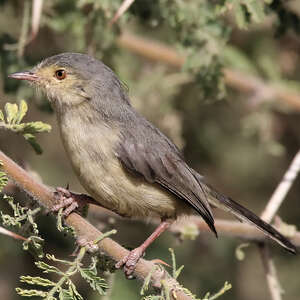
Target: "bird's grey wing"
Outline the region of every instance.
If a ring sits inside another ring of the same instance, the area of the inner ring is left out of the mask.
[[[204,219],[212,231],[216,234],[213,217],[210,208],[209,204],[206,198],[205,192],[200,183],[195,177],[192,171],[189,167],[183,160],[175,145],[160,132],[151,126],[150,130],[148,129],[144,135],[138,137],[129,131],[123,132],[120,143],[116,149],[116,153],[123,166],[128,170],[143,177],[148,183],[157,183],[163,188],[167,190],[186,202],[194,208]]]

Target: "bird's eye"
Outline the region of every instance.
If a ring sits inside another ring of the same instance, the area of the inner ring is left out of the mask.
[[[57,70],[55,73],[55,77],[59,80],[62,80],[66,78],[66,71],[62,69],[59,69],[61,70]]]

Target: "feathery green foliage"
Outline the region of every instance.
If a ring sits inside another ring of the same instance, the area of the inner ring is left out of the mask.
[[[13,211],[13,216],[0,212],[1,220],[2,218],[2,223],[6,226],[14,226],[20,228],[24,225],[25,221],[29,223],[31,228],[30,230],[33,234],[38,235],[39,233],[37,226],[37,225],[34,220],[34,216],[38,213],[39,213],[41,209],[39,207],[32,210],[26,207],[22,207],[19,203],[15,203],[13,198],[9,196],[5,195],[4,194],[3,199],[6,200]]]
[[[47,300],[62,299],[79,300],[83,300],[83,297],[81,296],[71,278],[75,275],[78,274],[88,283],[93,290],[97,291],[100,295],[104,295],[105,291],[108,287],[104,278],[98,276],[97,263],[98,265],[98,257],[94,256],[91,257],[91,261],[89,266],[83,268],[82,261],[87,251],[89,246],[85,246],[80,248],[76,257],[73,261],[57,259],[54,255],[46,254],[47,261],[66,266],[67,270],[64,271],[52,264],[49,264],[43,261],[35,262],[35,265],[45,273],[55,273],[60,279],[56,282],[49,280],[49,279],[37,276],[21,276],[20,281],[27,284],[36,286],[36,289],[24,289],[19,287],[15,289],[20,296],[27,297],[39,296]],[[117,231],[113,230],[102,235],[95,243],[96,244],[105,238],[115,233]],[[48,288],[47,292],[39,289],[43,287]]]
[[[174,299],[176,299],[176,290],[181,290],[189,296],[194,300],[214,300],[218,298],[226,292],[231,289],[232,285],[227,282],[225,282],[223,287],[219,291],[213,295],[209,292],[205,294],[204,298],[198,298],[188,289],[181,286],[178,287],[173,290],[169,290],[169,285],[166,284],[166,280],[162,279],[161,283],[162,287],[160,294],[158,295],[153,294],[145,296],[145,292],[149,291],[149,285],[151,281],[151,277],[154,271],[158,268],[162,268],[162,266],[155,266],[154,270],[151,270],[145,279],[142,287],[140,293],[140,295],[144,296],[141,300],[170,300],[170,293],[172,293]],[[175,254],[173,249],[169,247],[169,251],[171,255],[172,269],[172,278],[177,279],[182,271],[184,267],[183,265],[178,268],[177,267]]]
[[[2,164],[0,160],[0,193],[1,193],[5,185],[7,184],[8,180],[8,179],[5,172],[1,171],[1,168]]]
[[[42,154],[42,149],[38,143],[37,144],[36,138],[34,134],[42,132],[48,132],[52,129],[50,125],[40,121],[32,122],[21,123],[26,114],[28,110],[27,104],[25,100],[21,100],[19,105],[10,103],[6,103],[4,110],[5,114],[0,110],[0,130],[1,128],[13,131],[13,132],[22,134],[23,136],[29,143],[33,148],[37,154]]]
[[[37,224],[34,219],[36,215],[42,210],[38,207],[34,209],[27,208],[22,206],[18,203],[15,203],[13,197],[5,195],[3,195],[2,199],[7,201],[13,212],[13,215],[5,214],[0,210],[0,217],[2,224],[6,227],[14,227],[18,230],[24,229],[22,230],[29,236],[23,243],[23,249],[28,251],[36,257],[41,258],[44,256],[43,250],[43,246],[44,240],[39,236],[39,232]]]

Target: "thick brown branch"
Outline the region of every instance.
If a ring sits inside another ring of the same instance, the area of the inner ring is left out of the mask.
[[[278,99],[288,105],[292,108],[300,111],[300,97],[299,93],[290,90],[286,88],[275,86],[275,85],[264,81],[263,79],[234,70],[226,68],[223,70],[225,77],[225,83],[229,86],[240,91],[250,93],[262,95],[264,99],[269,99],[270,97]],[[127,32],[125,32],[118,38],[117,42],[120,46],[149,59],[165,63],[178,68],[180,68],[184,65],[185,58],[176,52],[176,51],[164,44],[142,38]]]
[[[36,181],[23,169],[14,162],[1,151],[0,152],[0,160],[3,164],[2,168],[6,173],[21,189],[25,191],[42,205],[50,210],[55,203],[55,198],[52,190],[46,186]],[[86,220],[76,213],[72,213],[65,220],[67,225],[73,227],[76,233],[78,239],[83,239],[89,241],[93,241],[100,237],[103,234]],[[176,300],[191,300],[192,298],[181,291],[178,282],[164,272],[157,270],[152,274],[152,285],[161,289],[161,279],[165,279],[171,292],[170,295],[171,299],[174,299],[172,291],[176,289]],[[114,260],[118,261],[130,252],[109,238],[105,238],[98,244],[100,251],[103,251]],[[134,274],[139,279],[144,280],[150,271],[154,270],[155,266],[152,262],[141,259],[137,265]]]

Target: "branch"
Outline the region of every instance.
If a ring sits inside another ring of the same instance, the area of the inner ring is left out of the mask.
[[[26,241],[27,239],[22,236],[19,235],[13,232],[6,229],[1,226],[0,227],[0,234],[3,234],[11,237],[18,240]]]
[[[297,154],[295,156],[293,160],[288,169],[284,175],[281,181],[277,187],[272,195],[261,216],[262,219],[269,223],[272,220],[286,196],[297,176],[299,172],[300,168],[300,149]]]
[[[269,246],[263,243],[259,245],[259,250],[265,273],[267,282],[271,297],[272,300],[280,300],[282,299],[281,295],[283,291],[280,285],[275,265],[272,258],[269,250]]]
[[[22,22],[21,31],[18,43],[17,55],[19,59],[23,56],[26,44],[27,39],[27,35],[29,27],[30,13],[30,4],[28,0],[25,0],[24,3],[23,19]]]
[[[124,0],[114,16],[109,23],[109,26],[113,25],[129,8],[133,3],[136,0]]]
[[[215,219],[215,225],[219,236],[223,236],[222,235],[230,237],[238,238],[249,241],[262,242],[271,241],[268,237],[258,230],[253,226],[249,224],[235,221],[224,220],[220,219]],[[194,216],[190,218],[190,222],[196,225],[202,234],[203,233],[212,234],[206,224],[201,217]],[[290,240],[296,247],[300,247],[300,231],[296,231],[298,232],[293,233],[291,237],[288,237]],[[171,226],[169,230],[177,234],[182,233],[182,223],[179,222]]]
[[[236,238],[248,241],[259,242],[266,242],[271,240],[255,227],[247,223],[243,223],[236,221],[227,220],[223,219],[215,219],[215,225],[219,236],[225,236],[233,238]],[[212,236],[211,231],[204,220],[199,216],[194,215],[186,219],[179,220],[171,225],[167,230],[177,235],[181,235],[185,227],[195,226],[200,232],[200,234],[206,234]],[[89,217],[94,218],[98,223],[100,218],[102,220],[108,217],[113,217],[121,220],[121,217],[110,211],[101,207],[97,206],[93,206],[89,211]],[[294,231],[289,233],[283,233],[296,247],[300,248],[300,231]],[[150,223],[156,226],[160,223],[160,219],[151,218]],[[278,226],[274,225],[280,232],[280,221]]]
[[[15,182],[17,186],[26,192],[43,206],[48,209],[52,208],[56,201],[52,190],[48,187],[38,182],[34,179],[23,169],[14,162],[1,151],[0,152],[0,160],[3,164],[2,168],[7,175]],[[76,213],[72,213],[67,217],[65,221],[68,226],[73,227],[76,233],[77,239],[83,239],[87,241],[94,241],[100,237],[103,234],[86,220]],[[162,278],[166,282],[170,291],[170,299],[185,300],[192,300],[192,298],[184,293],[181,289],[179,283],[174,279],[169,276],[166,272],[158,270],[153,271],[151,285],[157,288],[162,288],[161,283]],[[118,261],[130,252],[124,248],[110,238],[104,238],[98,245],[100,251],[105,253],[114,260]],[[138,263],[134,272],[134,275],[141,280],[144,280],[150,272],[154,270],[155,264],[142,258]],[[176,295],[174,298],[174,291]]]
[[[226,68],[223,69],[225,77],[225,83],[232,88],[249,93],[263,95],[265,99],[271,96],[288,105],[294,109],[300,112],[300,97],[299,93],[290,90],[286,88],[279,87],[265,81],[261,78],[246,74],[239,71]],[[146,58],[152,60],[166,63],[177,68],[181,68],[185,62],[185,58],[176,52],[175,50],[164,44],[156,41],[147,40],[127,32],[123,32],[117,40],[118,45]]]
[[[261,218],[267,222],[271,222],[271,221],[275,215],[286,196],[297,176],[299,172],[300,166],[300,150],[299,150],[283,177],[281,181],[273,193],[262,214]],[[260,245],[259,250],[263,264],[270,293],[272,300],[281,300],[282,289],[281,289],[278,276],[277,275],[276,268],[269,251],[269,247],[263,243]]]

